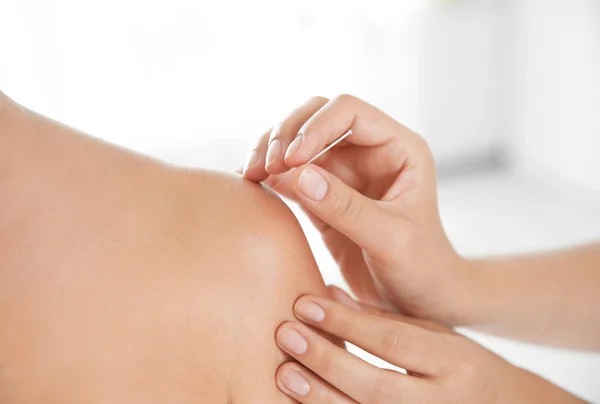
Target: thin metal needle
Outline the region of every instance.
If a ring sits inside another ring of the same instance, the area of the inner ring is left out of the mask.
[[[315,156],[308,161],[307,164],[310,164],[324,154],[329,150],[335,146],[347,137],[352,134],[352,130],[348,130],[348,131],[335,141]]]
[[[343,140],[347,137],[352,134],[352,130],[348,130],[346,133],[339,137],[339,138],[324,149],[315,156],[309,160],[306,164],[310,164],[311,163],[320,157]],[[282,180],[274,186],[268,191],[271,192],[285,181],[283,180]]]

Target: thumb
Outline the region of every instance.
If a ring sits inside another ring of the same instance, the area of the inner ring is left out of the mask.
[[[347,185],[337,177],[318,166],[308,164],[297,169],[293,176],[292,185],[293,191],[299,203],[322,220],[339,231],[360,246],[368,250],[377,249],[377,245],[389,244],[391,233],[390,215],[380,202],[369,198],[363,195]]]

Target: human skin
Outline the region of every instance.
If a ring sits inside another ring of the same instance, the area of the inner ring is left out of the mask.
[[[274,343],[274,333],[280,322],[293,319],[292,305],[297,296],[307,293],[323,296],[326,291],[300,227],[285,205],[258,185],[235,176],[199,170],[177,169],[104,143],[31,112],[0,94],[0,325],[0,402],[8,404],[195,403],[287,403],[294,402],[277,389],[273,373],[288,358]]]
[[[277,335],[278,345],[302,364],[291,362],[282,366],[277,375],[279,386],[287,394],[306,404],[343,403],[447,402],[526,403],[550,402],[581,403],[579,399],[536,376],[508,363],[477,344],[449,330],[433,333],[410,326],[416,317],[450,325],[462,325],[533,341],[572,347],[595,349],[600,348],[600,244],[561,252],[495,260],[471,260],[458,256],[443,230],[437,206],[435,165],[429,148],[422,138],[374,107],[352,96],[344,95],[331,100],[317,96],[299,107],[259,139],[244,168],[244,177],[254,181],[264,181],[270,185],[284,181],[276,190],[298,202],[313,220],[349,285],[361,301],[378,307],[381,314],[371,317],[321,299],[302,298],[296,306],[297,318],[311,327],[295,322],[282,323]],[[410,371],[408,375],[378,369],[336,348],[315,334],[313,330],[320,330],[349,341],[375,355]],[[312,164],[305,164],[314,156],[349,130],[353,131],[351,135]],[[298,306],[302,302],[313,302],[312,310]],[[410,314],[413,318],[401,317],[398,313]]]
[[[470,259],[457,254],[443,229],[438,210],[435,165],[430,149],[421,137],[373,106],[352,96],[343,95],[331,100],[317,96],[293,111],[259,139],[247,162],[244,172],[246,178],[272,185],[284,179],[277,191],[298,202],[312,218],[353,292],[363,302],[453,326],[465,326],[496,334],[549,345],[595,350],[600,348],[600,243],[553,252],[485,259]],[[305,165],[307,161],[349,129],[354,132],[313,164]]]
[[[532,373],[516,367],[474,342],[446,327],[430,322],[370,308],[354,301],[340,289],[332,293],[340,303],[314,296],[303,296],[294,305],[298,321],[284,322],[277,332],[278,345],[301,363],[291,362],[281,366],[278,372],[278,381],[282,390],[303,404],[400,403],[498,403],[532,403],[580,404],[584,402]],[[321,330],[344,339],[389,362],[407,370],[408,374],[379,369],[334,346],[313,330]],[[295,379],[286,378],[281,375],[295,371]]]

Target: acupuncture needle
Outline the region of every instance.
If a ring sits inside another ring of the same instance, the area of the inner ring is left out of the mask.
[[[350,135],[352,134],[352,130],[349,130],[341,136],[336,140],[320,152],[315,156],[309,160],[306,164],[310,164],[316,160],[332,148],[338,144]],[[283,180],[282,180],[274,186],[268,191],[271,192],[285,181]]]

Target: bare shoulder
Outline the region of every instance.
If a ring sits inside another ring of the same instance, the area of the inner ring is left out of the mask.
[[[260,185],[243,179],[238,175],[200,170],[186,173],[188,177],[183,194],[179,196],[177,215],[181,225],[191,232],[186,238],[193,242],[209,243],[221,257],[229,260],[231,253],[244,258],[245,266],[254,265],[253,276],[261,275],[274,277],[282,275],[287,279],[294,274],[292,269],[279,269],[269,268],[268,262],[284,260],[288,266],[305,264],[306,277],[317,275],[317,270],[304,234],[295,216],[283,201]]]
[[[31,135],[12,149],[11,170],[0,170],[8,180],[3,189],[12,196],[1,201],[15,212],[0,233],[0,323],[9,333],[0,333],[0,401],[30,403],[132,402],[157,403],[225,402],[242,403],[290,403],[277,389],[274,380],[276,368],[285,358],[273,341],[277,325],[292,317],[292,302],[302,293],[325,294],[325,289],[300,226],[285,204],[259,186],[232,175],[199,170],[178,170],[82,135],[68,127],[23,110],[12,133]],[[9,125],[19,113],[19,106],[8,100]],[[11,136],[0,136],[0,150],[4,147]],[[34,163],[22,171],[24,157]]]
[[[7,127],[9,120],[16,106],[9,97],[0,90],[0,135],[3,134],[3,130]]]
[[[228,319],[228,326],[222,326],[231,332],[221,342],[231,354],[224,359],[229,370],[231,379],[230,391],[233,403],[288,403],[293,402],[278,391],[274,379],[276,369],[287,358],[276,346],[274,340],[275,329],[284,321],[293,319],[292,307],[295,300],[300,296],[307,293],[325,295],[326,289],[303,232],[294,215],[282,201],[262,187],[233,175],[202,171],[191,173],[190,183],[195,191],[186,204],[191,213],[186,214],[189,228],[203,229],[191,238],[196,243],[206,246],[212,262],[217,263],[213,269],[219,273],[214,275],[215,282],[213,287],[218,289],[223,297],[218,310],[220,314]]]

